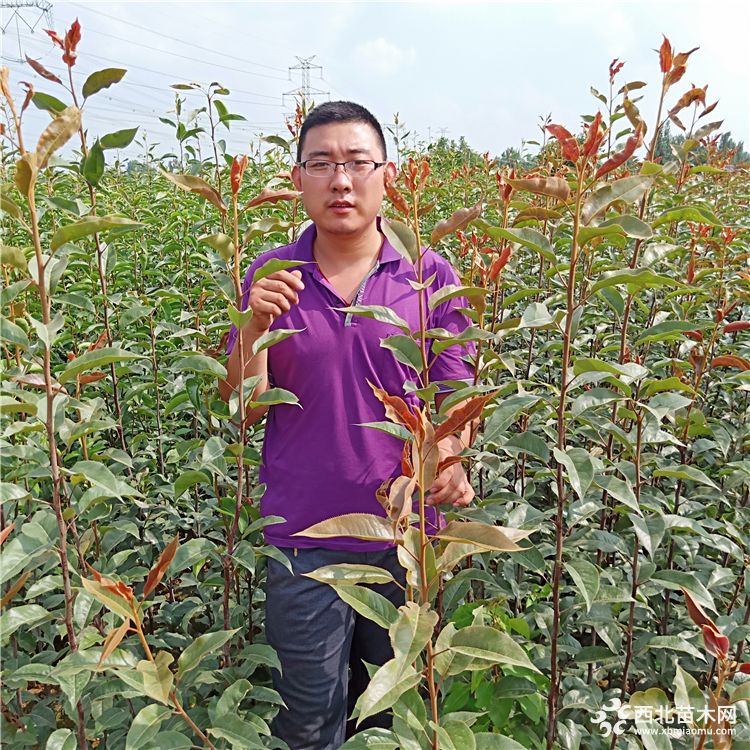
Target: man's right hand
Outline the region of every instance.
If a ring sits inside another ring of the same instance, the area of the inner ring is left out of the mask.
[[[256,282],[251,286],[249,298],[249,305],[253,313],[251,320],[247,323],[250,330],[258,334],[262,334],[268,331],[275,319],[291,309],[291,305],[299,303],[298,291],[304,289],[300,270],[287,271],[280,270]]]

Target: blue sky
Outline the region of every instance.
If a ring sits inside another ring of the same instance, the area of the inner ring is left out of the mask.
[[[87,74],[101,67],[128,67],[124,81],[90,99],[86,121],[93,135],[139,124],[158,154],[175,149],[169,129],[157,120],[173,106],[174,96],[168,85],[182,81],[219,81],[232,91],[228,108],[248,118],[225,135],[230,152],[244,151],[262,133],[284,133],[284,114],[290,110],[292,98],[282,96],[300,85],[299,73],[288,69],[301,57],[312,57],[323,69],[311,71],[311,87],[330,93],[316,98],[350,98],[366,105],[386,124],[396,113],[417,142],[436,138],[441,131],[453,138],[463,135],[474,149],[495,154],[539,136],[538,118],[551,112],[552,120],[577,131],[581,114],[593,114],[600,105],[590,92],[591,85],[608,94],[607,69],[615,56],[626,63],[616,82],[647,81],[639,107],[649,125],[654,121],[660,76],[656,51],[665,32],[678,52],[701,46],[690,59],[686,76],[673,88],[671,103],[692,84],[708,86],[708,101],[721,100],[708,120],[724,119],[723,128],[750,145],[750,53],[747,40],[750,16],[749,4],[724,0],[709,2],[439,2],[387,3],[255,2],[53,2],[54,28],[62,33],[77,16],[84,28],[76,70],[79,87]],[[19,19],[3,10],[3,57],[17,86],[18,79],[34,81],[35,88],[64,98],[62,90],[16,62],[20,49],[55,70],[61,67],[60,55],[42,31],[42,21],[33,33],[24,24],[37,21],[38,11],[23,11]],[[30,109],[26,118],[30,136],[37,135],[47,116]],[[189,94],[186,108],[201,106],[199,95]]]

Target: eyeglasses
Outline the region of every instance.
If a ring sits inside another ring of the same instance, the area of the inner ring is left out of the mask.
[[[351,177],[363,177],[373,172],[387,163],[385,162],[377,162],[373,160],[365,160],[359,159],[342,162],[336,162],[324,160],[312,159],[296,163],[304,170],[307,175],[315,177],[329,177],[333,175],[339,165],[343,167],[345,172]]]

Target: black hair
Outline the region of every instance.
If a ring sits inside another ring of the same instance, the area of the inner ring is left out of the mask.
[[[371,112],[361,105],[348,101],[331,101],[319,105],[310,111],[304,121],[300,130],[297,151],[297,162],[301,161],[304,142],[307,132],[312,128],[332,123],[361,122],[370,125],[378,137],[383,153],[383,158],[387,159],[386,143],[381,125]]]

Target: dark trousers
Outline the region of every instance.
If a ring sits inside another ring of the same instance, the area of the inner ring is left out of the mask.
[[[274,686],[286,703],[272,723],[273,734],[287,743],[292,750],[337,750],[350,735],[370,727],[390,727],[389,713],[379,714],[366,720],[355,730],[355,722],[347,720],[359,696],[368,684],[369,677],[363,661],[380,666],[393,657],[388,633],[373,622],[359,615],[339,598],[334,588],[300,575],[326,565],[346,563],[366,564],[386,568],[403,585],[405,572],[398,562],[395,548],[385,551],[356,553],[316,548],[285,549],[281,550],[290,559],[294,576],[281,564],[269,558],[266,594],[266,630],[268,642],[276,649],[283,673],[273,672]],[[404,603],[404,591],[393,583],[371,587],[398,606]]]

